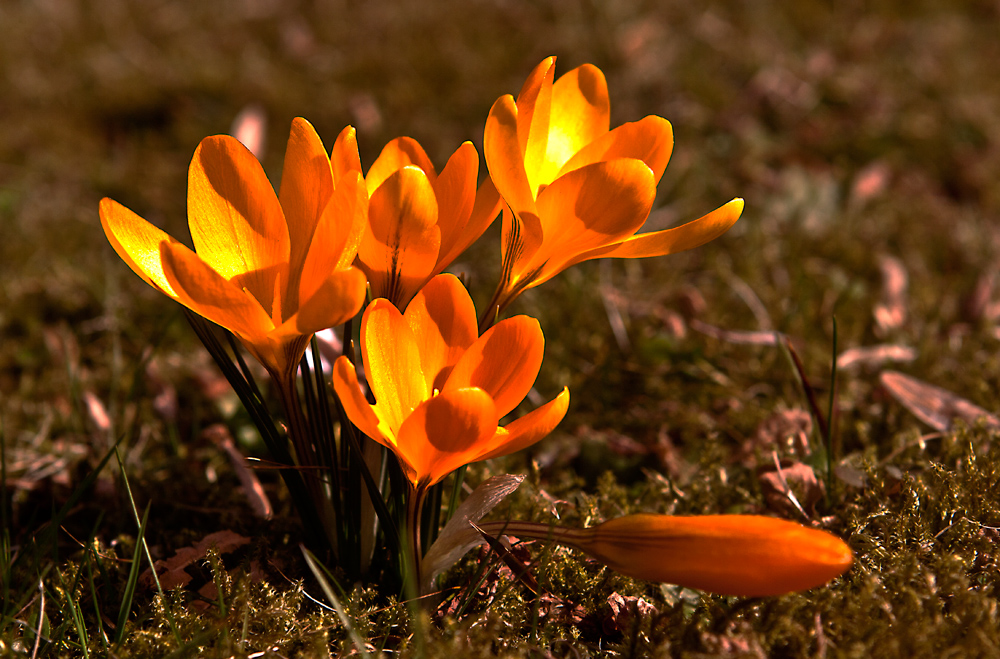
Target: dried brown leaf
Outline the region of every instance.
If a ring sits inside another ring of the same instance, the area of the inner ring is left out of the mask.
[[[161,587],[166,590],[186,585],[192,578],[185,568],[195,562],[205,558],[209,549],[214,546],[219,555],[228,554],[251,541],[249,539],[230,530],[224,530],[210,534],[194,545],[179,549],[171,559],[157,561],[155,565]],[[151,570],[147,568],[140,576],[140,583],[149,589],[154,583]]]
[[[617,632],[622,633],[630,629],[634,623],[636,616],[641,618],[657,614],[658,610],[655,606],[640,597],[632,596],[623,596],[616,591],[607,597],[607,603],[610,609],[610,614],[603,620],[602,627],[605,633],[609,634]]]
[[[745,452],[751,455],[760,450],[771,451],[778,447],[803,457],[810,455],[811,451],[808,439],[812,429],[812,418],[809,412],[803,409],[798,408],[778,411],[762,422],[758,427],[753,440],[743,447]]]
[[[880,376],[881,385],[899,402],[918,418],[940,432],[950,431],[954,419],[959,418],[970,424],[974,423],[982,419],[989,427],[1000,429],[1000,419],[986,410],[948,391],[899,372],[891,371],[883,371]]]
[[[800,462],[782,461],[777,464],[759,468],[758,477],[766,502],[770,508],[787,516],[803,515],[809,518],[815,511],[815,506],[823,497],[825,489],[822,483],[818,479],[812,467]]]

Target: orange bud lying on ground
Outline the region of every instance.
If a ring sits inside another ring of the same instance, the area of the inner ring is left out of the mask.
[[[575,533],[571,545],[587,553],[622,574],[644,580],[671,583],[724,595],[758,596],[778,595],[819,586],[845,572],[853,562],[853,553],[843,541],[829,533],[777,518],[748,515],[715,515],[688,517],[646,514],[637,514],[614,519]]]

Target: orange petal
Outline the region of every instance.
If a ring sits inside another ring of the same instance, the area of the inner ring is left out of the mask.
[[[159,243],[180,244],[180,242],[117,202],[105,197],[99,204],[99,212],[103,228],[110,243],[116,252],[129,267],[147,283],[175,299],[177,295],[163,272]]]
[[[456,469],[474,460],[482,442],[490,439],[495,432],[497,417],[493,401],[486,392],[474,387],[443,392],[419,405],[405,421],[398,432],[396,453],[412,468],[411,481],[415,484],[430,485],[439,481]]]
[[[288,228],[290,243],[290,254],[289,269],[293,280],[288,282],[289,291],[297,289],[296,273],[300,272],[316,228],[333,191],[333,177],[329,159],[322,142],[311,124],[303,118],[295,118],[292,123],[285,154],[279,196],[280,203]]]
[[[442,274],[431,279],[414,297],[407,307],[404,316],[416,339],[424,374],[433,389],[442,389],[451,369],[461,356],[478,338],[476,312],[469,293],[457,278],[449,274]]]
[[[519,110],[512,97],[508,95],[498,99],[491,108],[484,133],[484,152],[490,175],[498,191],[509,206],[518,211],[534,211],[534,194],[525,171],[524,154],[518,142],[518,125]]]
[[[555,180],[561,167],[581,149],[609,131],[610,108],[606,81],[602,72],[592,65],[585,64],[561,76],[554,84],[552,90],[551,118],[549,124],[547,144],[544,160],[535,176],[529,172],[529,178],[536,184],[548,184]]]
[[[334,177],[335,185],[339,185],[342,178],[353,172],[362,173],[361,165],[355,130],[353,126],[346,126],[337,137],[330,158],[330,162]]]
[[[163,243],[159,246],[164,275],[177,295],[178,301],[205,318],[232,331],[251,343],[264,343],[264,336],[275,328],[269,316],[255,299],[232,283],[224,279],[196,254],[181,243]]]
[[[760,516],[722,515],[687,517],[641,514],[610,520],[591,529],[591,540],[580,543],[580,547],[618,572],[640,579],[677,584],[721,594],[747,596],[778,595],[821,585],[846,571],[854,560],[851,551],[845,543],[831,534],[784,520]]]
[[[652,206],[656,191],[651,170],[639,159],[615,159],[586,166],[562,176],[540,194],[538,200],[539,214],[545,234],[542,248],[533,257],[532,264],[544,265],[544,269],[535,282],[540,283],[560,272],[577,254],[620,241],[633,234],[645,221]]]
[[[345,269],[353,263],[368,223],[368,198],[364,182],[359,172],[348,172],[340,181],[321,216],[302,267],[301,282],[299,292],[300,300],[308,300],[331,272]]]
[[[431,389],[421,366],[418,344],[409,325],[393,304],[383,299],[377,299],[369,305],[363,316],[361,331],[362,352],[368,381],[379,409],[379,417],[396,433],[404,420],[420,402],[430,397]]]
[[[441,233],[441,251],[437,264],[439,273],[444,266],[441,262],[446,255],[452,251],[452,246],[465,238],[465,230],[471,216],[476,199],[476,189],[478,178],[479,156],[471,142],[464,142],[451,157],[439,176],[432,182],[438,206],[438,223]]]
[[[348,418],[364,434],[391,449],[395,450],[395,435],[378,416],[375,408],[368,403],[359,385],[354,364],[345,356],[341,356],[336,361],[333,368],[332,381],[337,396],[343,406]]]
[[[448,243],[442,242],[441,254],[439,256],[435,273],[439,273],[450,264],[483,234],[500,212],[502,201],[490,177],[487,176],[476,192],[473,209],[460,235],[452,237]]]
[[[569,399],[569,390],[565,387],[562,392],[550,402],[498,429],[491,441],[483,447],[487,450],[475,460],[482,460],[511,454],[536,443],[551,433],[564,417],[568,409]]]
[[[386,298],[402,308],[433,273],[440,247],[440,230],[437,226],[437,204],[433,190],[424,172],[417,167],[408,166],[395,172],[372,193],[369,205],[369,230],[363,237],[358,256],[371,284],[373,296]]]
[[[501,321],[487,331],[470,347],[456,364],[442,390],[447,390],[466,387],[478,387],[489,393],[494,400],[500,417],[512,411],[527,395],[534,383],[541,365],[544,348],[544,339],[538,320],[527,316],[516,316]]]
[[[549,57],[542,61],[529,75],[517,98],[517,126],[518,144],[523,155],[524,168],[533,195],[537,194],[539,185],[549,182],[539,180],[539,173],[544,167],[548,145],[552,98],[552,90],[555,71],[555,57]]]
[[[340,325],[359,313],[367,295],[366,278],[361,269],[353,268],[331,272],[313,294],[301,304],[296,314],[283,324],[280,330],[302,335],[309,335],[324,329]]]
[[[271,311],[275,288],[275,280],[281,271],[287,271],[290,252],[288,231],[280,205],[258,161],[240,142],[230,136],[216,136],[203,139],[190,164],[188,186],[188,209],[189,223],[196,250],[204,262],[223,277],[250,291],[265,309]]]
[[[388,142],[369,170],[366,179],[369,196],[393,173],[408,166],[415,166],[423,170],[429,180],[433,181],[437,175],[434,167],[424,150],[416,140],[408,137],[400,137]]]
[[[540,266],[532,266],[533,258],[543,245],[543,229],[539,216],[530,212],[523,212],[516,215],[507,206],[503,212],[501,239],[502,259],[501,285],[510,290],[525,288],[523,277],[533,278]]]
[[[626,123],[603,135],[583,148],[563,165],[559,173],[560,175],[592,163],[619,158],[635,158],[643,161],[653,171],[654,179],[658,184],[669,161],[673,145],[672,127],[668,121],[652,114],[637,122]]]
[[[618,243],[583,253],[571,261],[569,265],[589,259],[610,257],[615,258],[642,258],[670,254],[694,248],[713,240],[724,233],[740,218],[744,205],[743,199],[737,198],[701,218],[680,226],[661,231],[637,235]]]

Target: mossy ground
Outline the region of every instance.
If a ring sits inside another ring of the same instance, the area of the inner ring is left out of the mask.
[[[387,594],[357,588],[344,603],[365,648],[414,656],[677,656],[955,657],[1000,655],[997,548],[1000,524],[1000,454],[995,429],[971,419],[938,433],[923,425],[879,385],[879,368],[898,369],[993,411],[1000,408],[993,282],[1000,245],[1000,98],[996,2],[603,2],[596,0],[396,2],[151,2],[91,1],[0,4],[0,227],[0,392],[5,474],[6,547],[0,656],[326,656],[359,651],[313,581],[297,549],[301,531],[273,472],[260,473],[277,513],[271,522],[253,516],[225,454],[201,432],[213,422],[227,423],[245,454],[264,453],[177,309],[131,274],[105,243],[96,213],[99,198],[112,196],[176,236],[185,236],[186,163],[201,137],[226,131],[241,107],[259,103],[268,117],[265,167],[276,182],[290,120],[305,115],[329,144],[346,123],[356,124],[364,163],[397,134],[416,137],[439,165],[463,139],[480,144],[488,107],[502,93],[514,93],[537,61],[556,53],[559,73],[587,61],[604,69],[611,90],[612,125],[657,113],[673,122],[676,145],[650,225],[665,226],[701,215],[737,195],[747,199],[745,215],[727,235],[703,248],[669,258],[579,266],[523,297],[512,311],[538,316],[546,335],[546,359],[537,387],[544,397],[570,386],[572,410],[555,435],[525,454],[472,468],[470,479],[516,471],[530,476],[500,513],[580,524],[637,510],[677,513],[764,512],[802,519],[767,497],[756,466],[781,458],[813,460],[823,481],[826,466],[794,445],[757,430],[770,419],[808,408],[794,371],[780,347],[729,342],[710,330],[778,330],[792,339],[809,381],[826,401],[833,351],[887,343],[914,349],[913,361],[846,368],[837,375],[836,459],[848,467],[807,510],[811,522],[842,536],[856,552],[856,564],[844,577],[805,593],[758,600],[719,597],[621,578],[573,552],[533,545],[514,552],[534,564],[537,597],[503,568],[475,581],[483,554],[471,554],[445,577],[441,614],[425,620]],[[30,542],[124,433],[123,467],[141,512],[150,505],[145,537],[158,559],[223,529],[251,540],[227,556],[210,555],[192,567],[193,583],[162,598],[139,583],[121,643],[114,642],[138,529],[114,458],[67,514],[53,543]],[[477,303],[487,300],[500,264],[495,229],[462,259]],[[895,299],[884,283],[885,272],[905,273],[908,285]],[[175,413],[156,402],[169,390],[178,396]],[[626,333],[616,337],[610,319],[618,313]],[[194,593],[212,581],[215,595]]]

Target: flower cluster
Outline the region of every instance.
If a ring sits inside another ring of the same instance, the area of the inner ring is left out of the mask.
[[[255,157],[233,137],[206,137],[195,151],[188,178],[188,217],[194,251],[111,199],[101,200],[100,217],[111,246],[140,277],[199,316],[230,331],[267,370],[282,397],[290,446],[289,464],[308,468],[301,502],[326,528],[331,554],[349,572],[371,570],[376,532],[412,554],[409,564],[420,576],[421,528],[436,536],[443,481],[467,464],[515,452],[544,438],[567,414],[570,393],[565,389],[543,406],[505,423],[531,391],[543,360],[544,338],[538,321],[526,316],[500,317],[519,295],[585,259],[654,257],[696,247],[724,233],[739,218],[744,203],[738,198],[695,221],[666,231],[637,234],[649,214],[672,149],[671,125],[655,115],[610,130],[608,89],[601,70],[586,64],[555,80],[555,58],[548,58],[533,70],[518,95],[499,97],[488,115],[483,143],[489,173],[480,184],[479,155],[470,141],[462,144],[439,173],[417,141],[404,137],[389,142],[364,174],[353,128],[342,130],[329,155],[312,126],[302,118],[293,121],[277,196]],[[561,540],[630,575],[693,585],[718,592],[779,592],[818,585],[845,570],[851,554],[838,539],[785,522],[709,516],[688,521],[635,516],[564,534]],[[481,320],[462,282],[443,271],[502,214],[501,277]],[[320,361],[303,359],[314,332],[345,324],[345,353],[333,364],[331,400]],[[761,579],[732,583],[732,564],[758,565]],[[826,550],[821,570],[809,566],[802,548]],[[361,312],[359,363],[354,359],[352,321]],[[717,571],[705,557],[714,556],[731,567]],[[435,491],[436,510],[424,510],[424,500]],[[213,354],[222,365],[229,353],[216,347]],[[386,463],[380,446],[396,457]],[[400,476],[385,478],[386,465]]]

